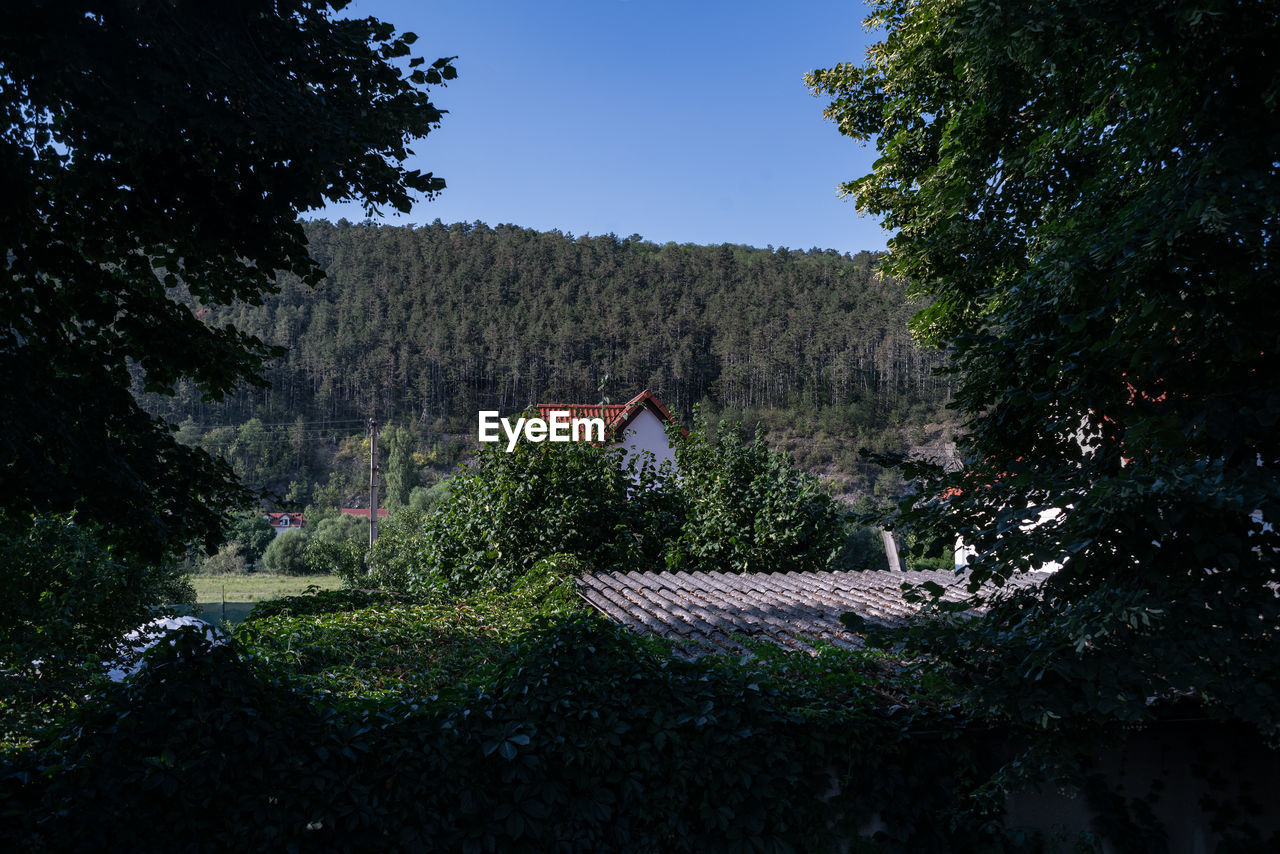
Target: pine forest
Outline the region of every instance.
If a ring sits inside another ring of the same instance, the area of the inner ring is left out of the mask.
[[[723,422],[766,427],[770,442],[791,452],[800,465],[828,479],[846,499],[894,489],[893,477],[861,461],[859,450],[943,449],[955,430],[948,381],[936,373],[943,355],[917,347],[906,330],[915,311],[903,283],[877,273],[873,253],[649,243],[638,237],[580,236],[483,223],[398,227],[342,221],[305,223],[311,251],[328,275],[314,290],[286,277],[261,304],[193,308],[210,326],[234,325],[288,351],[268,372],[269,388],[243,390],[218,404],[203,401],[193,387],[179,387],[175,397],[143,396],[150,410],[179,426],[183,440],[227,457],[246,481],[302,506],[312,502],[360,504],[369,447],[362,427],[370,417],[392,428],[397,444],[408,449],[403,489],[391,489],[391,503],[443,476],[475,446],[476,411],[487,408],[515,414],[537,402],[621,402],[648,387],[685,421],[697,410],[713,426]]]

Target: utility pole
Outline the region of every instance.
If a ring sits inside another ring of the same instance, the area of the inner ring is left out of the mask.
[[[377,421],[371,418],[369,424],[371,447],[369,516],[370,521],[369,534],[369,544],[371,549],[377,538],[378,512],[378,478],[380,469],[378,463],[378,426]]]

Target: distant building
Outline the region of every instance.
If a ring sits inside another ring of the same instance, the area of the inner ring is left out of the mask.
[[[301,530],[305,525],[305,520],[301,514],[286,512],[267,512],[262,515],[277,536],[291,530]]]
[[[353,516],[365,519],[369,518],[369,508],[341,508],[339,514]],[[379,520],[386,518],[389,512],[387,508],[379,507],[377,513]]]
[[[573,404],[537,403],[539,417],[549,421],[552,412],[569,412],[569,418],[601,418],[605,424],[605,442],[620,444],[628,455],[641,451],[652,453],[656,466],[668,460],[674,464],[675,454],[666,432],[667,425],[674,419],[656,395],[647,389],[624,404]]]

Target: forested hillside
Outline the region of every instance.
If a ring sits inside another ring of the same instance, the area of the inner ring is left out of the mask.
[[[916,306],[908,305],[902,284],[873,272],[873,255],[734,246],[656,245],[640,239],[543,233],[508,225],[461,224],[400,227],[318,221],[306,226],[312,254],[327,271],[327,279],[314,289],[285,278],[278,295],[261,304],[199,310],[206,323],[237,326],[289,351],[269,372],[270,389],[246,390],[218,405],[202,402],[192,388],[180,388],[175,399],[148,398],[148,406],[184,427],[185,438],[229,454],[250,482],[283,490],[290,482],[325,481],[341,436],[360,431],[355,422],[370,417],[408,429],[419,467],[450,464],[474,432],[477,409],[515,412],[539,400],[619,402],[648,387],[684,417],[700,402],[713,416],[767,422],[775,440],[790,447],[804,465],[837,479],[854,494],[871,488],[856,455],[858,444],[891,447],[922,441],[942,427],[949,387],[932,373],[941,357],[914,346],[905,327]]]

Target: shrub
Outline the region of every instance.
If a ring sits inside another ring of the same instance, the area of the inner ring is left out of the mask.
[[[240,544],[242,551],[243,561],[250,565],[258,563],[276,535],[270,524],[257,512],[237,516],[229,531],[228,542]]]
[[[319,574],[337,574],[347,585],[356,586],[362,583],[367,572],[368,560],[368,519],[343,514],[323,518],[313,526],[309,526],[304,557],[308,571]]]
[[[982,836],[1000,832],[967,798],[984,778],[972,742],[962,740],[955,720],[922,707],[880,714],[883,669],[855,653],[829,651],[820,656],[682,662],[660,641],[641,638],[588,614],[550,611],[526,589],[499,596],[434,603],[350,601],[353,607],[310,615],[255,615],[238,634],[239,650],[167,646],[138,678],[76,713],[62,736],[12,758],[12,773],[0,776],[0,842],[19,850],[73,849],[91,828],[95,848],[158,851],[179,834],[196,850],[450,851],[691,852],[837,850],[874,817],[880,830],[860,851],[981,851]],[[427,671],[446,687],[466,678],[472,686],[435,695],[418,675]],[[527,577],[524,585],[555,584],[556,572]],[[909,738],[912,725],[932,727],[936,735]]]
[[[450,480],[444,479],[428,487],[424,486],[414,487],[410,492],[408,505],[410,509],[420,512],[426,512],[449,496]]]
[[[343,564],[343,581],[349,586],[365,586],[389,590],[427,592],[435,591],[438,587],[425,579],[430,556],[436,552],[429,547],[429,539],[435,529],[426,515],[411,510],[392,515],[379,527],[379,537],[365,555],[363,563],[358,564],[353,561]]]
[[[247,572],[247,566],[243,548],[239,542],[227,542],[216,554],[207,557],[200,566],[200,571],[205,574],[215,575],[219,574],[242,573]]]
[[[852,518],[847,518],[845,524],[845,538],[841,553],[836,560],[837,565],[863,570],[883,570],[887,568],[887,557],[880,529],[860,524]]]
[[[253,658],[305,693],[360,701],[450,693],[481,683],[505,640],[529,628],[537,619],[577,612],[582,606],[569,579],[579,568],[569,556],[555,556],[540,562],[505,593],[485,592],[458,599],[414,596],[383,591],[350,590],[324,591],[262,603],[237,630],[236,639]]]
[[[619,449],[582,444],[517,444],[512,453],[491,444],[477,453],[470,467],[449,480],[448,493],[427,514],[403,513],[384,528],[371,554],[368,574],[351,559],[351,583],[412,592],[434,590],[452,593],[509,586],[541,558],[558,553],[573,555],[589,568],[664,567],[680,571],[714,570],[740,572],[831,569],[859,562],[864,555],[852,548],[840,506],[816,478],[797,469],[788,455],[769,448],[758,431],[754,442],[746,442],[732,429],[722,429],[719,439],[711,440],[701,421],[686,438],[673,428],[678,469],[654,466],[652,459],[623,459]]]
[[[305,575],[309,569],[306,560],[306,540],[302,531],[288,531],[275,537],[264,553],[261,565],[266,572],[287,575]]]
[[[846,540],[841,508],[815,477],[798,469],[787,454],[769,448],[759,427],[752,442],[746,442],[736,428],[722,426],[715,440],[709,437],[705,424],[701,424],[676,446],[676,460],[680,475],[674,484],[685,512],[678,538],[666,545],[666,568],[679,571],[712,570],[737,572],[810,571],[836,568]]]
[[[314,574],[334,574],[339,576],[346,585],[356,587],[366,583],[368,572],[368,562],[369,548],[365,543],[348,540],[328,541],[310,539],[306,543],[303,555],[307,570]]]
[[[638,464],[622,465],[616,450],[576,442],[561,445],[520,443],[511,453],[492,445],[478,451],[471,466],[451,479],[448,494],[429,515],[402,514],[382,531],[374,548],[369,583],[407,591],[438,590],[452,593],[508,587],[542,558],[559,553],[573,554],[590,566],[605,566],[657,561],[664,541],[660,533],[671,514],[664,512],[666,494],[659,473]]]
[[[338,514],[321,518],[313,525],[309,524],[306,530],[307,537],[314,542],[342,542],[347,541],[368,544],[369,519],[347,514]]]
[[[153,564],[125,554],[103,540],[96,526],[79,523],[72,514],[16,520],[0,514],[0,572],[5,594],[0,597],[0,663],[15,665],[43,658],[46,668],[103,651],[106,645],[145,620],[156,606],[167,603],[193,603],[194,594],[175,563]]]

